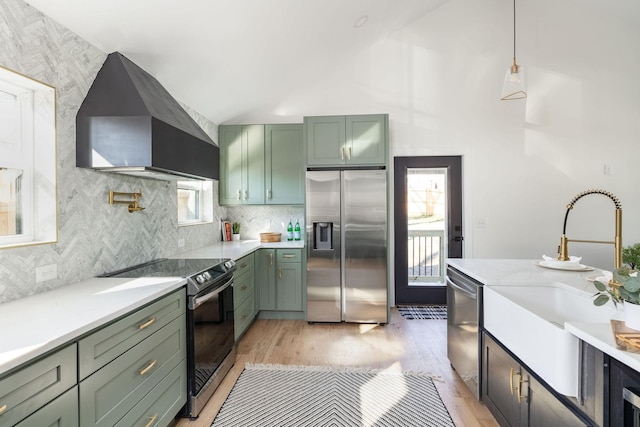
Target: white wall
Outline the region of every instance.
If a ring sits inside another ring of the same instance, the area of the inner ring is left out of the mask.
[[[334,64],[326,78],[284,98],[279,104],[242,118],[247,122],[300,121],[304,115],[368,113],[390,113],[391,156],[463,154],[465,256],[477,258],[535,258],[556,253],[567,203],[585,189],[602,188],[618,196],[623,206],[623,239],[625,246],[640,241],[640,199],[637,188],[640,178],[640,169],[635,166],[640,148],[640,23],[609,15],[602,6],[595,7],[584,1],[518,0],[517,56],[527,73],[529,98],[525,101],[499,101],[503,75],[512,62],[512,2],[505,0],[454,0],[371,46],[347,63]],[[614,230],[614,205],[609,199],[598,195],[582,198],[569,216],[568,234],[570,238],[613,240]],[[584,262],[605,268],[613,267],[612,246],[571,243],[570,254],[585,256]],[[487,228],[474,227],[479,218],[486,218]],[[612,175],[604,176],[603,164],[611,165]]]

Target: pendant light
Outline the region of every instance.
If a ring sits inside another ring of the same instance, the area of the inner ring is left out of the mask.
[[[513,36],[514,40],[513,44],[514,48],[513,63],[511,67],[506,72],[502,91],[501,100],[514,100],[527,98],[524,68],[516,63],[516,15],[515,0],[513,0]]]

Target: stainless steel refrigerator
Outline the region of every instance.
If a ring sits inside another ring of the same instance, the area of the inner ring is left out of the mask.
[[[307,170],[306,185],[307,283],[307,322],[352,322],[384,324],[388,322],[387,237],[387,170]]]

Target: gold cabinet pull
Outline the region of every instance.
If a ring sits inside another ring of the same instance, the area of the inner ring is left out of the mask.
[[[279,279],[282,279],[282,267],[279,267],[278,270],[278,275]]]
[[[270,260],[270,264],[268,265],[273,266],[273,253],[271,253],[273,252],[269,253]]]
[[[1,415],[7,410],[7,406],[6,404],[1,407],[0,408],[0,415]]]
[[[524,383],[528,383],[528,380],[524,380],[522,375],[520,375],[520,377],[518,381],[517,394],[518,399],[518,403],[521,403],[523,398],[526,399],[527,396],[523,396],[522,393],[522,384]]]
[[[341,160],[344,160],[344,148],[343,146],[340,150]]]
[[[158,360],[153,360],[155,361],[150,362],[146,367],[139,371],[139,373],[142,377],[143,376],[156,365],[157,361]]]
[[[267,200],[271,200],[272,196],[272,193],[270,189],[268,190],[267,191]]]
[[[514,387],[513,383],[513,379],[514,375],[519,375],[519,374],[515,372],[514,368],[510,368],[509,386],[511,394],[513,395],[517,388],[518,387]]]
[[[247,288],[246,284],[245,286],[244,284],[240,289],[242,290],[240,291],[245,291]]]
[[[158,416],[156,413],[154,416],[150,417],[150,421],[144,426],[146,427],[150,427],[154,424],[158,417]]]
[[[247,264],[246,263],[242,263],[241,265],[240,263],[240,269],[243,269],[247,267]]]
[[[295,258],[295,254],[283,254],[283,258]]]
[[[350,146],[348,149],[348,160],[351,160],[351,154],[352,150]]]
[[[248,198],[248,190],[244,190],[244,200],[247,200]]]
[[[241,191],[239,188],[237,191],[237,200],[241,200]]]
[[[157,321],[156,317],[154,317],[143,323],[138,326],[139,330],[142,330],[150,326]]]

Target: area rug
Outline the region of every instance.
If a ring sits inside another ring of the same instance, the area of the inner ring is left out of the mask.
[[[406,373],[356,368],[341,368],[309,366],[247,364],[213,422],[212,427],[321,426],[352,427],[432,427],[455,426],[438,393],[429,374],[423,373]]]
[[[404,318],[411,319],[447,319],[447,309],[445,305],[429,305],[427,306],[398,306],[397,308],[400,313]]]

